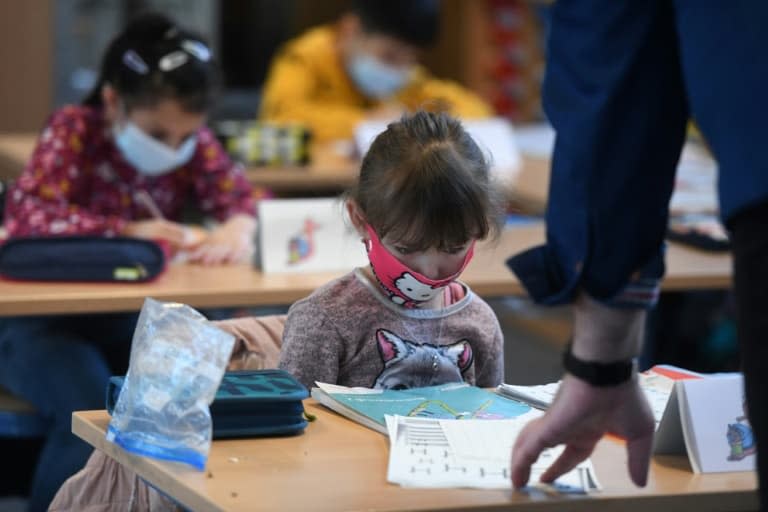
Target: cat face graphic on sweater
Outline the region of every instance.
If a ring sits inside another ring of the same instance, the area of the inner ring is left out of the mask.
[[[446,383],[463,381],[462,375],[471,365],[473,361],[472,347],[467,340],[461,340],[450,345],[440,346],[428,344],[418,344],[400,337],[385,329],[377,329],[376,336],[378,349],[384,363],[384,369],[377,377],[372,387],[379,389],[405,389],[438,385]]]

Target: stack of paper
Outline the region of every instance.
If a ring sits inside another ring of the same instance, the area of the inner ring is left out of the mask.
[[[388,473],[388,482],[410,487],[459,487],[507,489],[511,487],[510,464],[512,447],[519,433],[527,422],[541,415],[540,411],[532,410],[517,418],[501,420],[465,420],[461,421],[399,416],[385,416],[390,439],[390,455]],[[573,470],[555,481],[552,485],[539,483],[539,478],[546,468],[562,453],[563,446],[544,451],[532,468],[530,481],[532,486],[544,486],[568,493],[585,493],[599,488],[593,466],[589,460],[584,461]]]

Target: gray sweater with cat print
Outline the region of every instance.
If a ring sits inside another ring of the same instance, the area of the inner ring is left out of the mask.
[[[441,309],[407,309],[393,303],[358,269],[321,287],[308,297],[297,302],[290,308],[284,332],[279,366],[291,373],[308,388],[314,387],[316,381],[342,385],[394,389],[428,386],[461,380],[482,387],[496,386],[503,381],[503,338],[497,318],[487,303],[466,288],[466,295],[457,302]]]

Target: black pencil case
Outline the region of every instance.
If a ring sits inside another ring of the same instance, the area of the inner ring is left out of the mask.
[[[79,236],[64,236],[60,237],[27,237],[13,238],[0,245],[0,275],[8,279],[42,281],[144,282],[151,280],[163,272],[166,262],[165,254],[160,245],[150,240],[125,237]]]

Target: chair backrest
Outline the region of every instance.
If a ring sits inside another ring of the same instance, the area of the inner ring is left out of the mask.
[[[228,370],[263,369],[276,368],[279,361],[281,342],[286,318],[285,314],[236,318],[214,322],[220,328],[234,335],[236,340],[228,368]],[[47,423],[35,410],[33,406],[0,388],[0,437],[31,438],[42,436],[46,430]]]
[[[250,370],[276,368],[279,361],[282,336],[287,315],[267,315],[237,318],[214,322],[220,328],[234,335],[236,340],[227,370]]]

